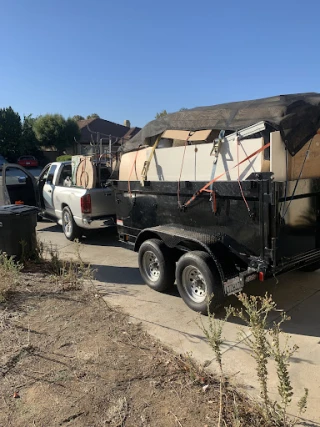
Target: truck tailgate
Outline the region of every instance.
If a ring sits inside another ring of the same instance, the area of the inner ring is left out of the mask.
[[[109,215],[115,215],[115,199],[114,192],[112,188],[99,188],[97,189],[93,189],[87,190],[86,194],[90,194],[91,198],[92,210],[91,217],[95,218],[102,217]]]

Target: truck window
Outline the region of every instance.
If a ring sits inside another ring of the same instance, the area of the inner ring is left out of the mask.
[[[53,180],[54,174],[56,170],[57,166],[55,165],[51,165],[46,181],[46,183],[51,185],[52,183],[53,185]]]
[[[69,186],[69,182],[67,185],[67,181],[71,182],[72,172],[72,170],[71,165],[64,165],[61,169],[60,175],[59,178],[57,185],[60,186]]]
[[[28,177],[23,171],[18,168],[10,167],[11,168],[7,168],[5,176],[5,184],[8,185],[26,185],[28,178]]]
[[[47,178],[50,166],[51,165],[49,165],[45,167],[39,176],[39,182],[45,182]]]

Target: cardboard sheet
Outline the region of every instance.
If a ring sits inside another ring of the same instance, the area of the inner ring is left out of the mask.
[[[167,130],[162,134],[162,138],[175,139],[184,140],[188,139],[190,141],[203,141],[207,140],[207,139],[212,131],[213,130],[202,130],[193,132],[191,136],[188,138],[189,135],[190,131],[176,130]]]

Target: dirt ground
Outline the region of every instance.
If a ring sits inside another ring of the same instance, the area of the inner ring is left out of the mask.
[[[0,426],[151,426],[206,427],[217,426],[219,407],[219,381],[208,373],[195,366],[189,357],[175,354],[148,335],[139,324],[132,323],[126,315],[107,305],[90,284],[67,287],[56,278],[39,271],[21,273],[18,285],[7,301],[0,304],[1,361],[0,372]],[[252,403],[240,396],[230,387],[223,396],[226,409],[223,414],[224,426],[264,426]]]

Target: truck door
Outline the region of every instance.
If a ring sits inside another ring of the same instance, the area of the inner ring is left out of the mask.
[[[54,182],[54,178],[57,167],[57,165],[52,164],[43,171],[39,178],[39,183],[41,188],[43,185],[42,192],[42,198],[45,212],[51,216],[55,216],[55,211],[53,202]]]
[[[14,164],[8,164],[3,165],[2,174],[2,188],[0,200],[0,204],[3,205],[20,203],[31,206],[40,207],[40,203],[38,189],[36,180],[32,174],[21,166]]]

